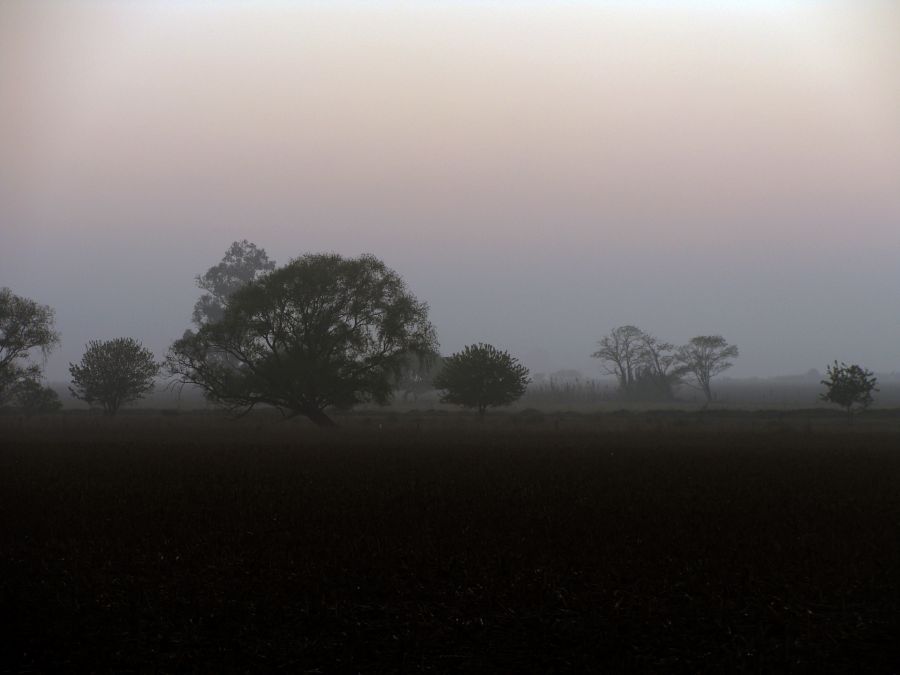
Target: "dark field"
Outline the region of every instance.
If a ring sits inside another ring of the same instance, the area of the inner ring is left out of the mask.
[[[92,670],[98,672],[398,672],[725,671],[900,672],[900,606],[900,432],[896,416],[885,413],[848,428],[839,417],[634,415],[595,417],[495,416],[482,426],[463,416],[354,416],[334,433],[258,417],[232,423],[209,415],[97,417],[68,415],[40,420],[0,419],[0,522],[2,613],[6,626],[0,654],[5,672]]]

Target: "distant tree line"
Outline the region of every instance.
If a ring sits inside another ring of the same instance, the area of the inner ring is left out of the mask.
[[[583,407],[607,402],[618,398],[618,392],[607,380],[585,377],[580,371],[567,369],[548,374],[538,373],[533,376],[533,381],[523,398],[524,402],[533,407],[566,406],[576,406]]]
[[[509,353],[489,344],[475,342],[454,355],[440,356],[435,329],[428,319],[428,305],[412,295],[401,276],[371,254],[349,259],[336,254],[304,254],[279,268],[263,249],[246,240],[231,244],[221,262],[195,278],[202,293],[192,312],[193,327],[173,343],[163,363],[138,341],[129,337],[90,341],[79,363],[70,363],[71,394],[111,415],[152,391],[163,370],[176,384],[197,386],[208,400],[239,416],[261,405],[275,408],[287,417],[304,416],[319,426],[335,425],[329,411],[347,409],[364,402],[386,404],[397,392],[406,400],[438,389],[442,402],[472,408],[482,417],[490,407],[509,405],[522,397],[532,382],[528,369]],[[678,387],[689,386],[701,391],[707,406],[713,399],[712,380],[732,366],[740,351],[719,335],[699,335],[678,347],[632,325],[623,325],[602,337],[593,356],[616,381],[618,397],[634,400],[673,400]],[[43,384],[42,364],[61,339],[54,325],[54,310],[0,288],[0,406],[17,406],[28,414],[52,412],[62,407],[56,392]],[[828,370],[821,399],[845,407],[849,417],[870,405],[877,390],[874,375],[859,366],[834,363]],[[577,379],[564,386],[590,402],[610,396],[607,387]],[[537,384],[537,391],[554,391],[553,379]]]
[[[676,386],[683,385],[695,387],[703,394],[707,405],[713,400],[711,384],[713,378],[731,367],[739,354],[738,347],[730,344],[721,335],[707,335],[694,337],[686,345],[676,346],[632,325],[625,325],[614,329],[598,341],[599,349],[593,353],[592,357],[599,359],[605,372],[616,377],[620,394],[623,398],[639,400],[672,400]]]

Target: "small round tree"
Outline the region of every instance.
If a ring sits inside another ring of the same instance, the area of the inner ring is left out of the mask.
[[[444,391],[440,401],[477,409],[479,415],[483,417],[487,408],[508,405],[520,398],[524,393],[530,380],[528,369],[507,353],[487,344],[480,343],[466,347],[463,351],[444,359],[441,370],[434,380],[434,387]]]
[[[115,415],[121,406],[139,399],[152,390],[161,366],[155,361],[153,353],[132,338],[119,338],[109,341],[90,341],[80,363],[69,365],[73,386],[69,388],[73,396],[90,404],[100,403],[106,415]]]
[[[877,392],[877,379],[872,372],[857,365],[849,365],[835,361],[832,365],[828,366],[826,372],[827,378],[820,382],[826,386],[826,392],[820,395],[821,399],[838,405],[846,409],[848,416],[848,423],[852,423],[854,410],[865,410],[873,401],[872,392]]]

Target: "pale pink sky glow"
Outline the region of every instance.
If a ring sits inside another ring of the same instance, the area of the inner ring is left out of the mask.
[[[281,262],[310,249],[376,253],[404,275],[415,292],[430,303],[445,352],[477,340],[496,341],[544,368],[596,368],[587,357],[600,334],[621,323],[635,323],[678,342],[698,333],[721,332],[743,348],[734,375],[798,372],[838,359],[859,360],[878,370],[900,370],[900,8],[893,1],[732,3],[684,2],[462,3],[26,2],[0,4],[0,285],[57,307],[64,343],[47,368],[58,379],[89,339],[124,334],[144,339],[159,355],[188,326],[193,276],[216,262],[232,239],[250,238]]]

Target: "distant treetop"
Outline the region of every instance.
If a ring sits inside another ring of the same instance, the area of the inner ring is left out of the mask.
[[[196,277],[196,285],[207,292],[196,301],[193,313],[193,321],[198,326],[211,321],[217,321],[222,318],[228,298],[245,285],[274,270],[276,265],[275,261],[269,259],[265,250],[245,239],[240,242],[236,241],[228,248],[221,262],[210,268],[203,274]]]

